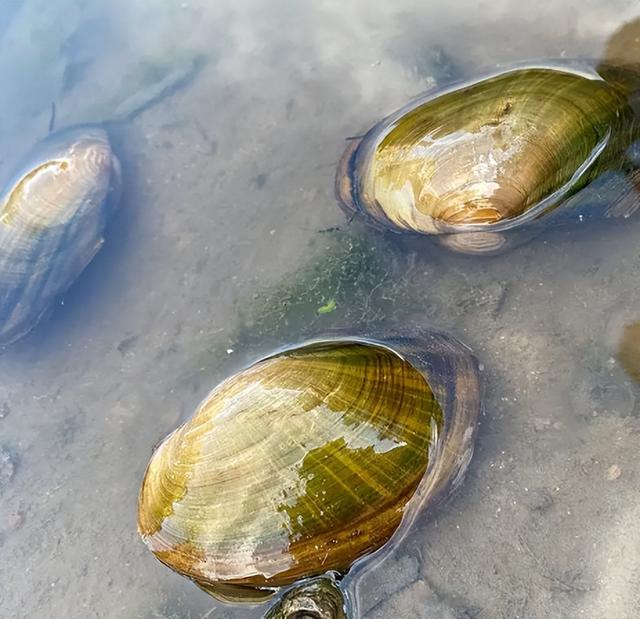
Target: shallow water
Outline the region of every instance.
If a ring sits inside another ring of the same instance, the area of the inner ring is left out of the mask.
[[[45,322],[0,357],[0,617],[260,617],[264,609],[223,606],[157,562],[138,539],[135,524],[137,490],[153,445],[179,422],[221,378],[267,349],[326,326],[386,321],[427,323],[446,329],[473,347],[484,367],[485,406],[474,458],[462,489],[442,510],[420,517],[405,540],[381,561],[347,580],[361,617],[546,617],[636,617],[640,612],[639,456],[639,388],[620,367],[614,354],[625,324],[640,319],[639,217],[604,225],[557,230],[496,258],[471,258],[447,253],[431,242],[400,239],[347,225],[333,198],[333,174],[347,136],[356,135],[424,90],[524,60],[580,58],[596,63],[616,30],[640,14],[637,1],[541,2],[523,11],[517,2],[416,2],[216,2],[26,0],[2,4],[0,17],[0,179],[7,178],[21,155],[46,134],[54,102],[57,125],[106,121],[124,166],[125,196],[102,251]],[[337,308],[325,315],[316,311],[333,299]]]

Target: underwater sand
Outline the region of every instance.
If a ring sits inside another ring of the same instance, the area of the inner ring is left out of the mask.
[[[53,102],[57,125],[107,121],[125,172],[125,198],[101,252],[45,323],[0,357],[0,618],[259,618],[265,609],[221,605],[155,560],[138,538],[135,522],[138,488],[153,445],[190,412],[217,381],[272,346],[302,339],[306,330],[380,320],[427,323],[450,331],[473,348],[484,367],[485,406],[473,461],[460,492],[435,514],[423,514],[405,540],[378,564],[346,581],[362,618],[631,618],[640,615],[639,387],[616,362],[616,346],[625,324],[640,319],[640,217],[604,226],[552,232],[506,255],[485,259],[452,255],[428,241],[406,241],[347,224],[333,197],[333,174],[347,136],[356,135],[428,88],[526,59],[601,58],[610,35],[640,12],[636,1],[541,2],[523,11],[521,2],[301,2],[268,1],[216,2],[26,0],[2,4],[0,20],[0,179],[6,179],[20,155],[46,134]],[[315,310],[334,299],[337,307],[325,315]]]

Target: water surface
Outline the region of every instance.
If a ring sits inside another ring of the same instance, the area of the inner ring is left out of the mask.
[[[138,539],[135,524],[137,491],[153,445],[179,422],[222,377],[271,347],[300,339],[307,330],[381,320],[427,323],[450,331],[473,347],[483,365],[486,402],[474,458],[461,492],[435,514],[420,518],[407,538],[389,555],[348,584],[362,617],[530,618],[569,617],[636,617],[640,612],[640,505],[637,494],[640,389],[616,362],[616,346],[625,325],[640,318],[639,217],[608,225],[553,231],[504,256],[474,259],[447,253],[430,241],[403,241],[346,223],[333,198],[333,174],[347,136],[357,135],[425,90],[526,60],[579,58],[596,65],[616,30],[639,16],[637,1],[541,2],[524,10],[519,2],[320,1],[312,3],[255,0],[211,2],[26,0],[3,3],[0,13],[0,180],[8,177],[20,156],[47,133],[53,103],[57,125],[106,121],[124,166],[125,196],[102,251],[46,322],[0,357],[0,617],[155,618],[258,617],[264,610],[222,606],[156,561]]]

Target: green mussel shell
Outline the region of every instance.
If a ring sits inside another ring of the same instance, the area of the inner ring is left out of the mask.
[[[166,438],[153,453],[139,495],[138,526],[142,538],[158,559],[221,599],[254,600],[271,595],[276,588],[329,571],[345,573],[355,561],[381,548],[421,505],[433,505],[458,484],[471,456],[479,404],[478,369],[468,349],[447,335],[427,330],[408,337],[388,335],[383,338],[331,336],[286,349],[255,363],[217,386],[198,408],[193,417]]]
[[[582,73],[567,69],[533,67],[514,70],[419,99],[372,128],[362,140],[350,143],[339,167],[336,180],[337,197],[346,212],[362,214],[371,224],[401,232],[448,235],[453,247],[465,251],[499,248],[503,243],[501,232],[517,228],[550,212],[608,168],[620,164],[627,147],[638,137],[638,124],[625,87],[606,81],[595,73]]]

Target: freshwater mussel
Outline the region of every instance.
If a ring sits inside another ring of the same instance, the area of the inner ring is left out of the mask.
[[[606,216],[628,216],[638,205],[637,199],[629,198],[628,186],[599,209],[588,204],[578,210],[572,196],[598,178],[616,169],[633,176],[636,166],[627,152],[640,133],[635,100],[638,73],[603,66],[597,71],[555,66],[526,66],[421,97],[374,126],[360,139],[350,140],[337,171],[336,192],[339,203],[349,215],[360,214],[369,224],[394,231],[436,235],[445,246],[466,253],[495,253],[527,239],[541,227],[564,216],[579,221]]]
[[[77,126],[51,135],[35,147],[15,173],[0,196],[0,347],[10,344],[30,331],[87,266],[103,243],[103,234],[112,206],[116,203],[121,183],[120,165],[111,148],[107,133],[99,126]]]
[[[470,351],[453,337],[437,331],[417,328],[402,334],[390,331],[381,335],[336,333],[275,352],[222,382],[209,394],[190,419],[161,442],[151,457],[139,495],[138,526],[142,538],[159,560],[190,579],[217,598],[229,601],[261,601],[278,590],[323,573],[339,579],[359,560],[370,557],[392,538],[399,539],[419,510],[433,508],[460,483],[472,453],[480,402],[478,367]],[[302,600],[325,607],[337,604],[331,588],[323,581],[302,590],[293,607],[301,608]],[[299,616],[325,616],[308,612]]]

